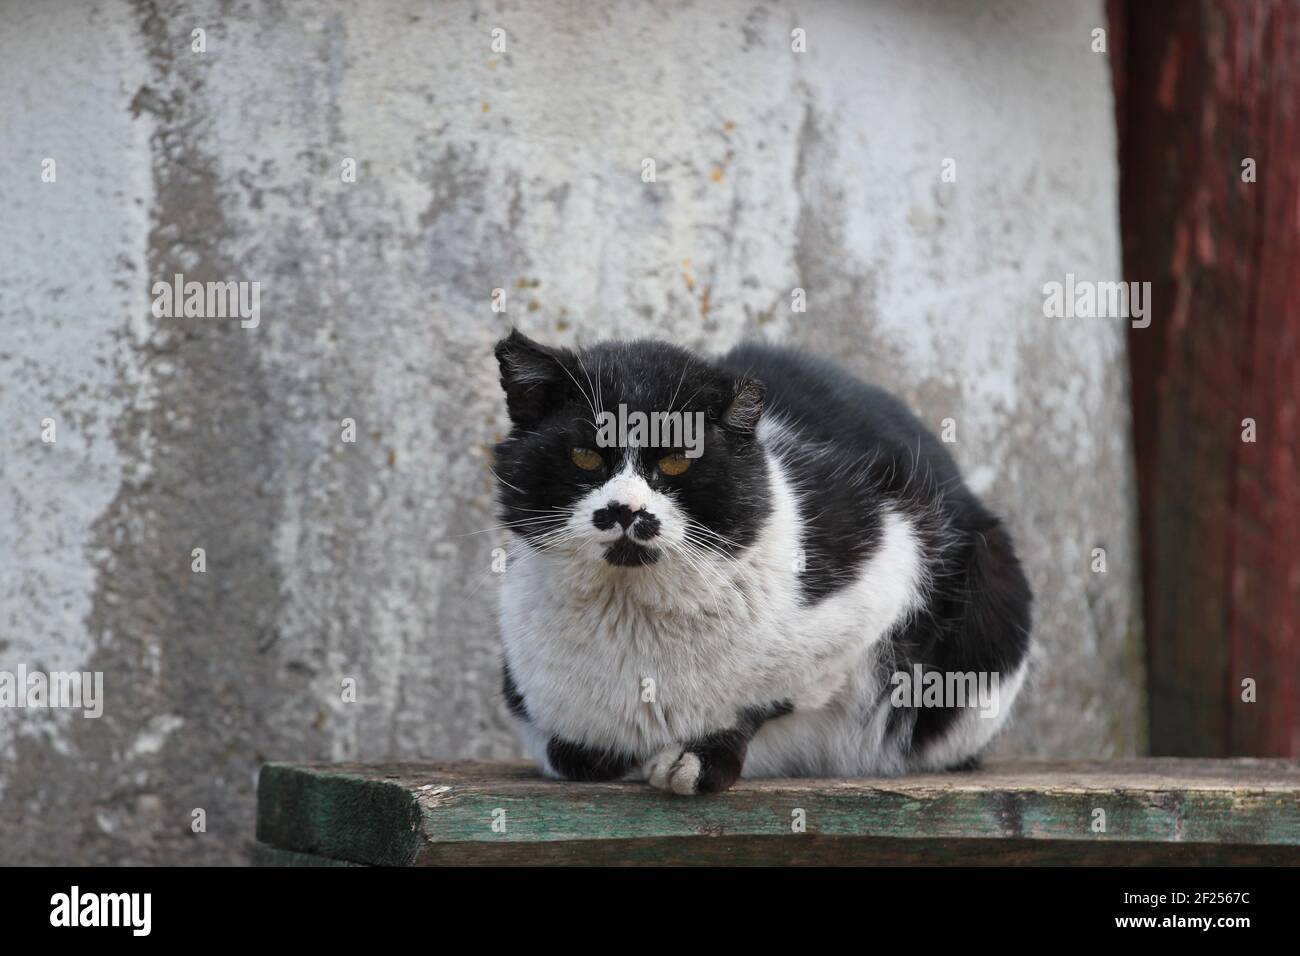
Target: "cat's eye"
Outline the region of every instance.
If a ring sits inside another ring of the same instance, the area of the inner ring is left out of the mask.
[[[572,448],[570,457],[576,466],[585,471],[597,471],[603,466],[603,459],[598,453],[591,449],[585,448]]]
[[[691,460],[683,454],[677,453],[662,458],[658,463],[659,470],[666,476],[673,477],[683,474],[690,466]]]

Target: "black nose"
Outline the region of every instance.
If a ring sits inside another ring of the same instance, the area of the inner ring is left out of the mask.
[[[613,527],[615,521],[624,529],[629,528],[637,519],[639,512],[633,512],[629,506],[611,500],[607,507],[596,510],[593,514],[593,522],[600,530],[606,530]]]

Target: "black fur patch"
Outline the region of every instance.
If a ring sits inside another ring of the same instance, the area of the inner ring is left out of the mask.
[[[741,775],[749,742],[765,722],[793,712],[793,705],[788,700],[747,708],[738,716],[736,727],[710,734],[689,743],[683,750],[693,753],[700,759],[701,767],[696,789],[701,793],[713,793],[729,789]]]
[[[643,512],[631,529],[633,536],[641,541],[649,541],[658,535],[661,528],[661,524],[658,518],[647,512]]]
[[[627,567],[652,564],[659,559],[659,552],[654,549],[645,547],[628,538],[624,537],[607,547],[604,553],[604,559],[611,564]]]
[[[742,711],[737,725],[751,737],[768,721],[793,713],[794,709],[793,703],[788,700],[782,700],[765,705],[749,707]]]
[[[503,662],[502,675],[502,690],[506,705],[510,713],[518,719],[529,722],[530,718],[522,695],[518,690],[512,675],[508,662]]]
[[[599,750],[553,736],[547,746],[548,760],[555,771],[566,779],[587,782],[599,782],[619,779],[633,769],[637,762],[630,755]]]
[[[801,496],[804,562],[800,588],[806,601],[813,604],[853,581],[861,564],[877,549],[881,534],[880,505],[892,501],[917,511],[935,498],[939,490],[964,489],[957,466],[942,443],[936,439],[899,399],[882,389],[864,383],[833,364],[801,353],[763,345],[743,345],[726,354],[722,360],[735,370],[761,378],[767,386],[767,413],[788,421],[800,439],[789,454],[789,470]]]
[[[750,737],[736,728],[711,734],[693,741],[685,749],[697,756],[700,761],[700,773],[696,786],[698,793],[716,793],[730,788],[740,777]]]

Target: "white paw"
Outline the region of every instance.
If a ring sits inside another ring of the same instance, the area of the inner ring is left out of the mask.
[[[647,761],[644,768],[646,780],[657,789],[683,795],[696,795],[701,769],[700,758],[693,752],[685,751],[679,746],[664,749]]]

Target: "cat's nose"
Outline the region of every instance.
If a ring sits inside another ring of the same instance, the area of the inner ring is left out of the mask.
[[[610,501],[605,508],[597,509],[592,516],[594,525],[601,530],[609,530],[616,523],[625,530],[631,527],[640,517],[644,517],[645,513],[644,508],[633,509],[630,505],[616,501]]]

